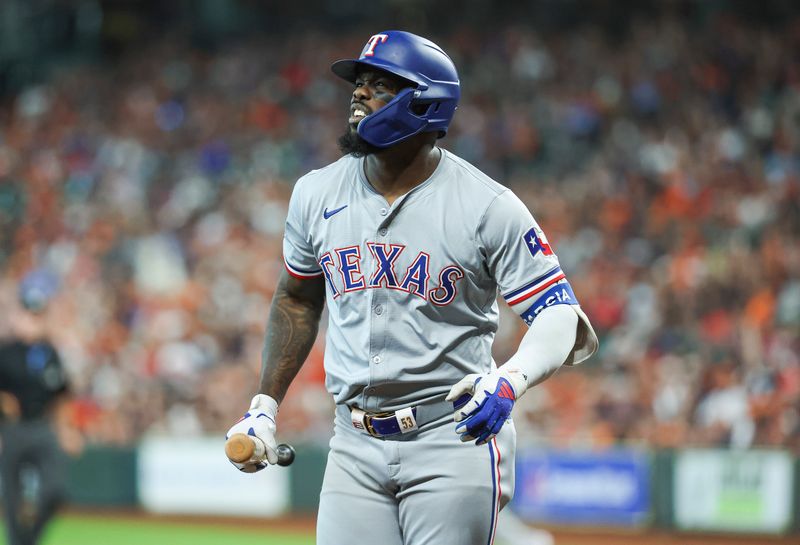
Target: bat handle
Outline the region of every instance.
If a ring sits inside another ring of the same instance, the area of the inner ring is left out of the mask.
[[[225,451],[228,458],[233,462],[240,463],[244,463],[252,461],[264,461],[266,453],[266,448],[263,442],[258,438],[242,433],[237,433],[228,438],[225,444]],[[283,466],[288,466],[294,461],[295,453],[294,448],[287,444],[279,444],[277,447],[278,465]]]

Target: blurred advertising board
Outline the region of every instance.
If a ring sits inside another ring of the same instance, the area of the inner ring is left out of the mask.
[[[271,466],[255,474],[240,473],[227,459],[224,452],[224,440],[218,437],[210,438],[152,437],[143,441],[139,446],[137,468],[139,501],[145,509],[156,513],[258,516],[276,516],[285,513],[290,505],[289,468]]]
[[[674,469],[673,492],[673,509],[676,525],[679,529],[780,533],[786,531],[792,522],[792,497],[794,478],[794,464],[792,456],[788,452],[774,451],[752,451],[689,450],[676,453]]]
[[[516,489],[512,507],[522,517],[532,521],[576,524],[638,526],[649,522],[651,510],[650,497],[650,463],[648,455],[640,451],[620,450],[592,452],[544,451],[523,451],[518,452],[516,470]]]

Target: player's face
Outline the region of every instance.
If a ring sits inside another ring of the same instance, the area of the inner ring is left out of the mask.
[[[377,152],[381,149],[373,146],[361,138],[357,132],[358,125],[361,120],[383,107],[395,97],[399,91],[408,86],[408,82],[389,73],[377,70],[365,70],[359,72],[355,84],[355,88],[351,97],[347,131],[339,138],[339,146],[343,153],[362,156]]]
[[[358,73],[350,105],[350,115],[348,122],[351,130],[355,131],[361,119],[383,107],[396,96],[399,91],[407,85],[404,80],[385,72],[379,71],[365,70]]]

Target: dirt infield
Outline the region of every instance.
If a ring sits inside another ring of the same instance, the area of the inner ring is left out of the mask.
[[[800,535],[778,537],[718,535],[675,533],[659,531],[627,531],[603,529],[545,527],[556,536],[556,545],[796,545],[800,544]],[[312,535],[316,524],[313,516],[295,516],[270,519],[204,516],[155,515],[136,510],[72,510],[67,513],[70,517],[133,520],[150,520],[169,524],[198,526],[207,525],[224,525],[234,527],[254,529],[262,528],[266,531],[305,532]]]

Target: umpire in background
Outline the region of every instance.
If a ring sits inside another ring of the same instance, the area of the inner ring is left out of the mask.
[[[35,545],[47,523],[55,513],[65,495],[65,458],[58,441],[68,436],[60,432],[63,415],[63,402],[68,389],[65,373],[57,351],[47,339],[46,318],[49,303],[57,289],[57,278],[46,270],[37,270],[28,274],[19,285],[19,306],[9,313],[12,338],[0,341],[0,476],[5,517],[9,545]],[[80,447],[74,435],[68,442],[76,452]]]

